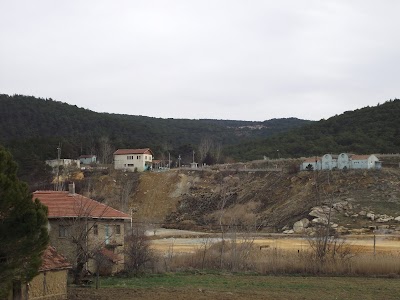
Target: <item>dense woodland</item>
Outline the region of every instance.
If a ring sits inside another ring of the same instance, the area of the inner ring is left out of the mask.
[[[112,152],[119,148],[132,148],[151,147],[157,159],[166,159],[169,152],[173,161],[181,154],[183,164],[191,161],[193,151],[196,151],[196,161],[211,163],[229,161],[245,161],[261,159],[265,156],[270,158],[311,156],[329,153],[351,152],[358,154],[381,153],[398,153],[400,148],[400,100],[391,100],[375,107],[368,107],[344,113],[325,120],[314,122],[292,118],[267,120],[262,122],[223,120],[210,120],[166,119],[118,114],[98,113],[89,110],[50,99],[43,99],[30,96],[16,95],[11,96],[2,94],[0,98],[0,143],[9,149],[20,166],[19,176],[29,182],[40,180],[46,172],[43,160],[56,158],[58,144],[62,147],[61,158],[76,158],[82,154],[96,154],[104,164],[112,161]]]
[[[231,156],[236,159],[242,159],[251,160],[258,159],[263,155],[273,158],[282,157],[320,156],[326,153],[338,153],[345,152],[359,154],[386,153],[400,153],[400,99],[395,99],[374,107],[367,107],[353,111],[349,111],[339,115],[294,129],[288,132],[265,139],[258,139],[257,141],[245,142],[238,146],[232,147],[228,146],[225,150],[225,154]]]
[[[180,154],[183,158],[182,162],[189,161],[192,156],[192,150],[196,152],[196,161],[204,160],[206,157],[198,158],[198,147],[201,142],[221,151],[226,145],[234,145],[257,138],[265,138],[311,122],[294,118],[269,120],[262,122],[199,119],[201,120],[177,119],[167,119],[117,114],[97,113],[89,110],[50,99],[43,99],[30,96],[16,95],[11,96],[3,94],[0,97],[0,143],[7,147],[13,154],[20,166],[20,176],[29,182],[44,172],[43,160],[56,158],[58,144],[62,149],[61,158],[76,158],[83,154],[96,154],[104,162],[110,162],[110,152],[119,148],[135,148],[150,147],[158,159],[165,157],[170,153],[172,159],[176,159]],[[212,159],[208,155],[208,162],[215,162],[216,158]],[[218,161],[223,161],[220,154]]]

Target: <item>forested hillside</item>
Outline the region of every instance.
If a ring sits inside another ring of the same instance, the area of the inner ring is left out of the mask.
[[[157,159],[169,152],[174,159],[181,153],[183,159],[191,157],[192,150],[197,151],[198,145],[205,139],[221,149],[227,145],[237,144],[242,141],[249,141],[255,138],[264,138],[311,122],[294,118],[269,120],[262,122],[215,120],[164,119],[141,116],[99,113],[50,99],[43,99],[30,96],[16,95],[11,96],[3,94],[0,97],[0,143],[9,148],[20,165],[22,174],[31,177],[39,176],[35,170],[42,168],[42,162],[46,159],[54,159],[57,154],[57,145],[62,144],[62,158],[76,158],[82,154],[97,154],[104,162],[110,158],[109,152],[118,148],[131,148],[152,147]]]
[[[234,147],[228,147],[224,153],[240,160],[250,160],[259,159],[265,155],[272,158],[283,157],[296,157],[320,155],[327,153],[337,153],[346,152],[359,154],[382,153],[400,153],[400,99],[395,99],[374,107],[367,107],[353,111],[349,111],[337,116],[317,122],[265,139],[250,142],[246,142]]]

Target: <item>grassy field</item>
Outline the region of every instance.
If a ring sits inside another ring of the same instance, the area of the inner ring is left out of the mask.
[[[98,291],[93,288],[86,289],[70,288],[69,299],[156,299],[228,299],[361,299],[400,299],[400,280],[396,278],[371,278],[349,277],[312,277],[278,276],[201,274],[175,274],[152,275],[139,278],[102,278],[101,287]]]

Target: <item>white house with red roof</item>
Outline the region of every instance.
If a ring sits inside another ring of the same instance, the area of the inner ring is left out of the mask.
[[[146,148],[142,149],[119,149],[113,153],[114,159],[114,167],[116,170],[135,171],[141,172],[152,169],[152,163],[154,154],[150,148]]]
[[[85,268],[90,271],[94,272],[97,262],[94,258],[96,254],[114,253],[108,256],[108,260],[112,262],[109,266],[109,273],[113,273],[123,269],[124,259],[123,255],[125,235],[125,225],[129,224],[131,219],[129,215],[97,201],[75,193],[73,187],[69,192],[63,191],[37,191],[33,193],[33,199],[39,199],[39,201],[48,207],[48,213],[50,244],[69,260],[75,268],[79,261],[78,256],[83,254],[79,251],[84,251],[89,258],[86,264]],[[104,247],[111,251],[103,251]]]

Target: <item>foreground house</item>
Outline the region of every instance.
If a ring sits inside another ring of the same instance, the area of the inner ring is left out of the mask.
[[[78,194],[74,193],[74,186],[70,185],[70,192],[58,191],[37,191],[33,193],[33,198],[38,198],[41,202],[48,207],[48,213],[50,244],[56,247],[60,253],[67,257],[75,269],[81,270],[87,270],[93,273],[99,268],[107,265],[108,273],[114,273],[123,269],[124,259],[123,251],[124,247],[125,224],[130,221],[130,216],[109,206]]]
[[[114,159],[114,168],[117,170],[132,171],[136,171],[141,172],[152,169],[152,163],[154,154],[149,147],[144,149],[119,149],[113,153]]]
[[[22,284],[18,281],[13,283],[13,289],[8,298],[8,300],[24,300],[33,299],[38,300],[51,299],[55,300],[62,299],[67,299],[67,284],[68,270],[71,269],[71,265],[66,258],[58,253],[54,247],[48,246],[42,255],[42,264],[39,270],[39,274],[32,279],[32,281],[27,284]]]
[[[325,154],[323,157],[318,157],[308,158],[303,161],[300,167],[301,170],[327,170],[338,169],[342,170],[349,169],[381,169],[381,163],[378,158],[374,155],[357,155],[345,153],[342,153],[338,155]]]

